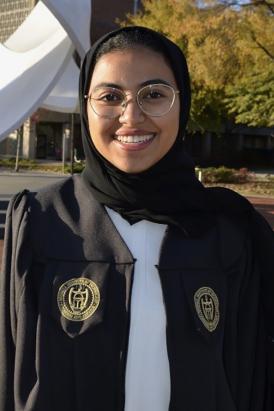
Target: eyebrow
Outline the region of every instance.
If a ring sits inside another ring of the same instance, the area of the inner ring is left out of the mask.
[[[164,84],[170,86],[171,86],[171,84],[165,80],[161,79],[152,79],[148,80],[139,84],[139,87],[144,87],[151,84]],[[95,86],[93,90],[98,89],[96,88],[106,87],[118,89],[123,90],[124,88],[120,85],[115,83],[101,82]]]

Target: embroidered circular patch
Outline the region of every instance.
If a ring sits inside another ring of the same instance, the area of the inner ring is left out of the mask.
[[[57,297],[58,306],[62,316],[69,320],[74,321],[82,321],[92,316],[98,307],[100,302],[100,292],[97,286],[94,282],[89,279],[85,278],[74,278],[60,285]]]
[[[214,291],[209,287],[203,287],[198,289],[194,295],[194,301],[196,310],[199,317],[203,324],[207,329],[207,330],[211,332],[215,330],[219,322],[220,315],[219,310],[219,303],[218,298]]]

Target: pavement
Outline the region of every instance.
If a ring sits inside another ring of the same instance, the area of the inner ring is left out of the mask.
[[[35,191],[45,186],[61,180],[62,179],[67,178],[67,175],[54,173],[48,173],[40,172],[32,173],[28,172],[20,171],[20,173],[10,172],[0,172],[0,196],[6,195],[9,196],[15,194],[24,189],[28,189],[32,191]]]
[[[22,172],[18,173],[10,172],[0,172],[0,197],[5,195],[10,196],[26,188],[33,191],[60,180],[66,178],[66,176],[62,174],[53,174]],[[253,196],[248,198],[255,207],[265,218],[269,223],[274,231],[274,198],[260,197]],[[0,240],[0,264],[3,250],[3,242],[4,241]]]

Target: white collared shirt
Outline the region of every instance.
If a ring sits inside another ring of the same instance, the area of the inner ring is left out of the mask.
[[[130,327],[128,351],[126,370],[125,395],[125,411],[168,411],[170,398],[170,375],[166,341],[166,316],[161,285],[159,275],[155,266],[158,262],[161,243],[167,226],[143,220],[135,224],[131,225],[117,213],[111,209],[106,208],[109,215],[121,236],[136,260],[134,274],[131,303]]]

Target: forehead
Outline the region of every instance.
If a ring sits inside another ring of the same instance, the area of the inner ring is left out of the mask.
[[[115,84],[125,89],[134,89],[138,87],[142,84],[150,80],[157,79],[162,80],[175,87],[176,87],[176,81],[173,72],[163,56],[159,53],[153,51],[143,47],[139,47],[128,50],[118,51],[113,51],[102,56],[96,64],[91,78],[90,89],[92,90],[100,84],[106,82]]]

